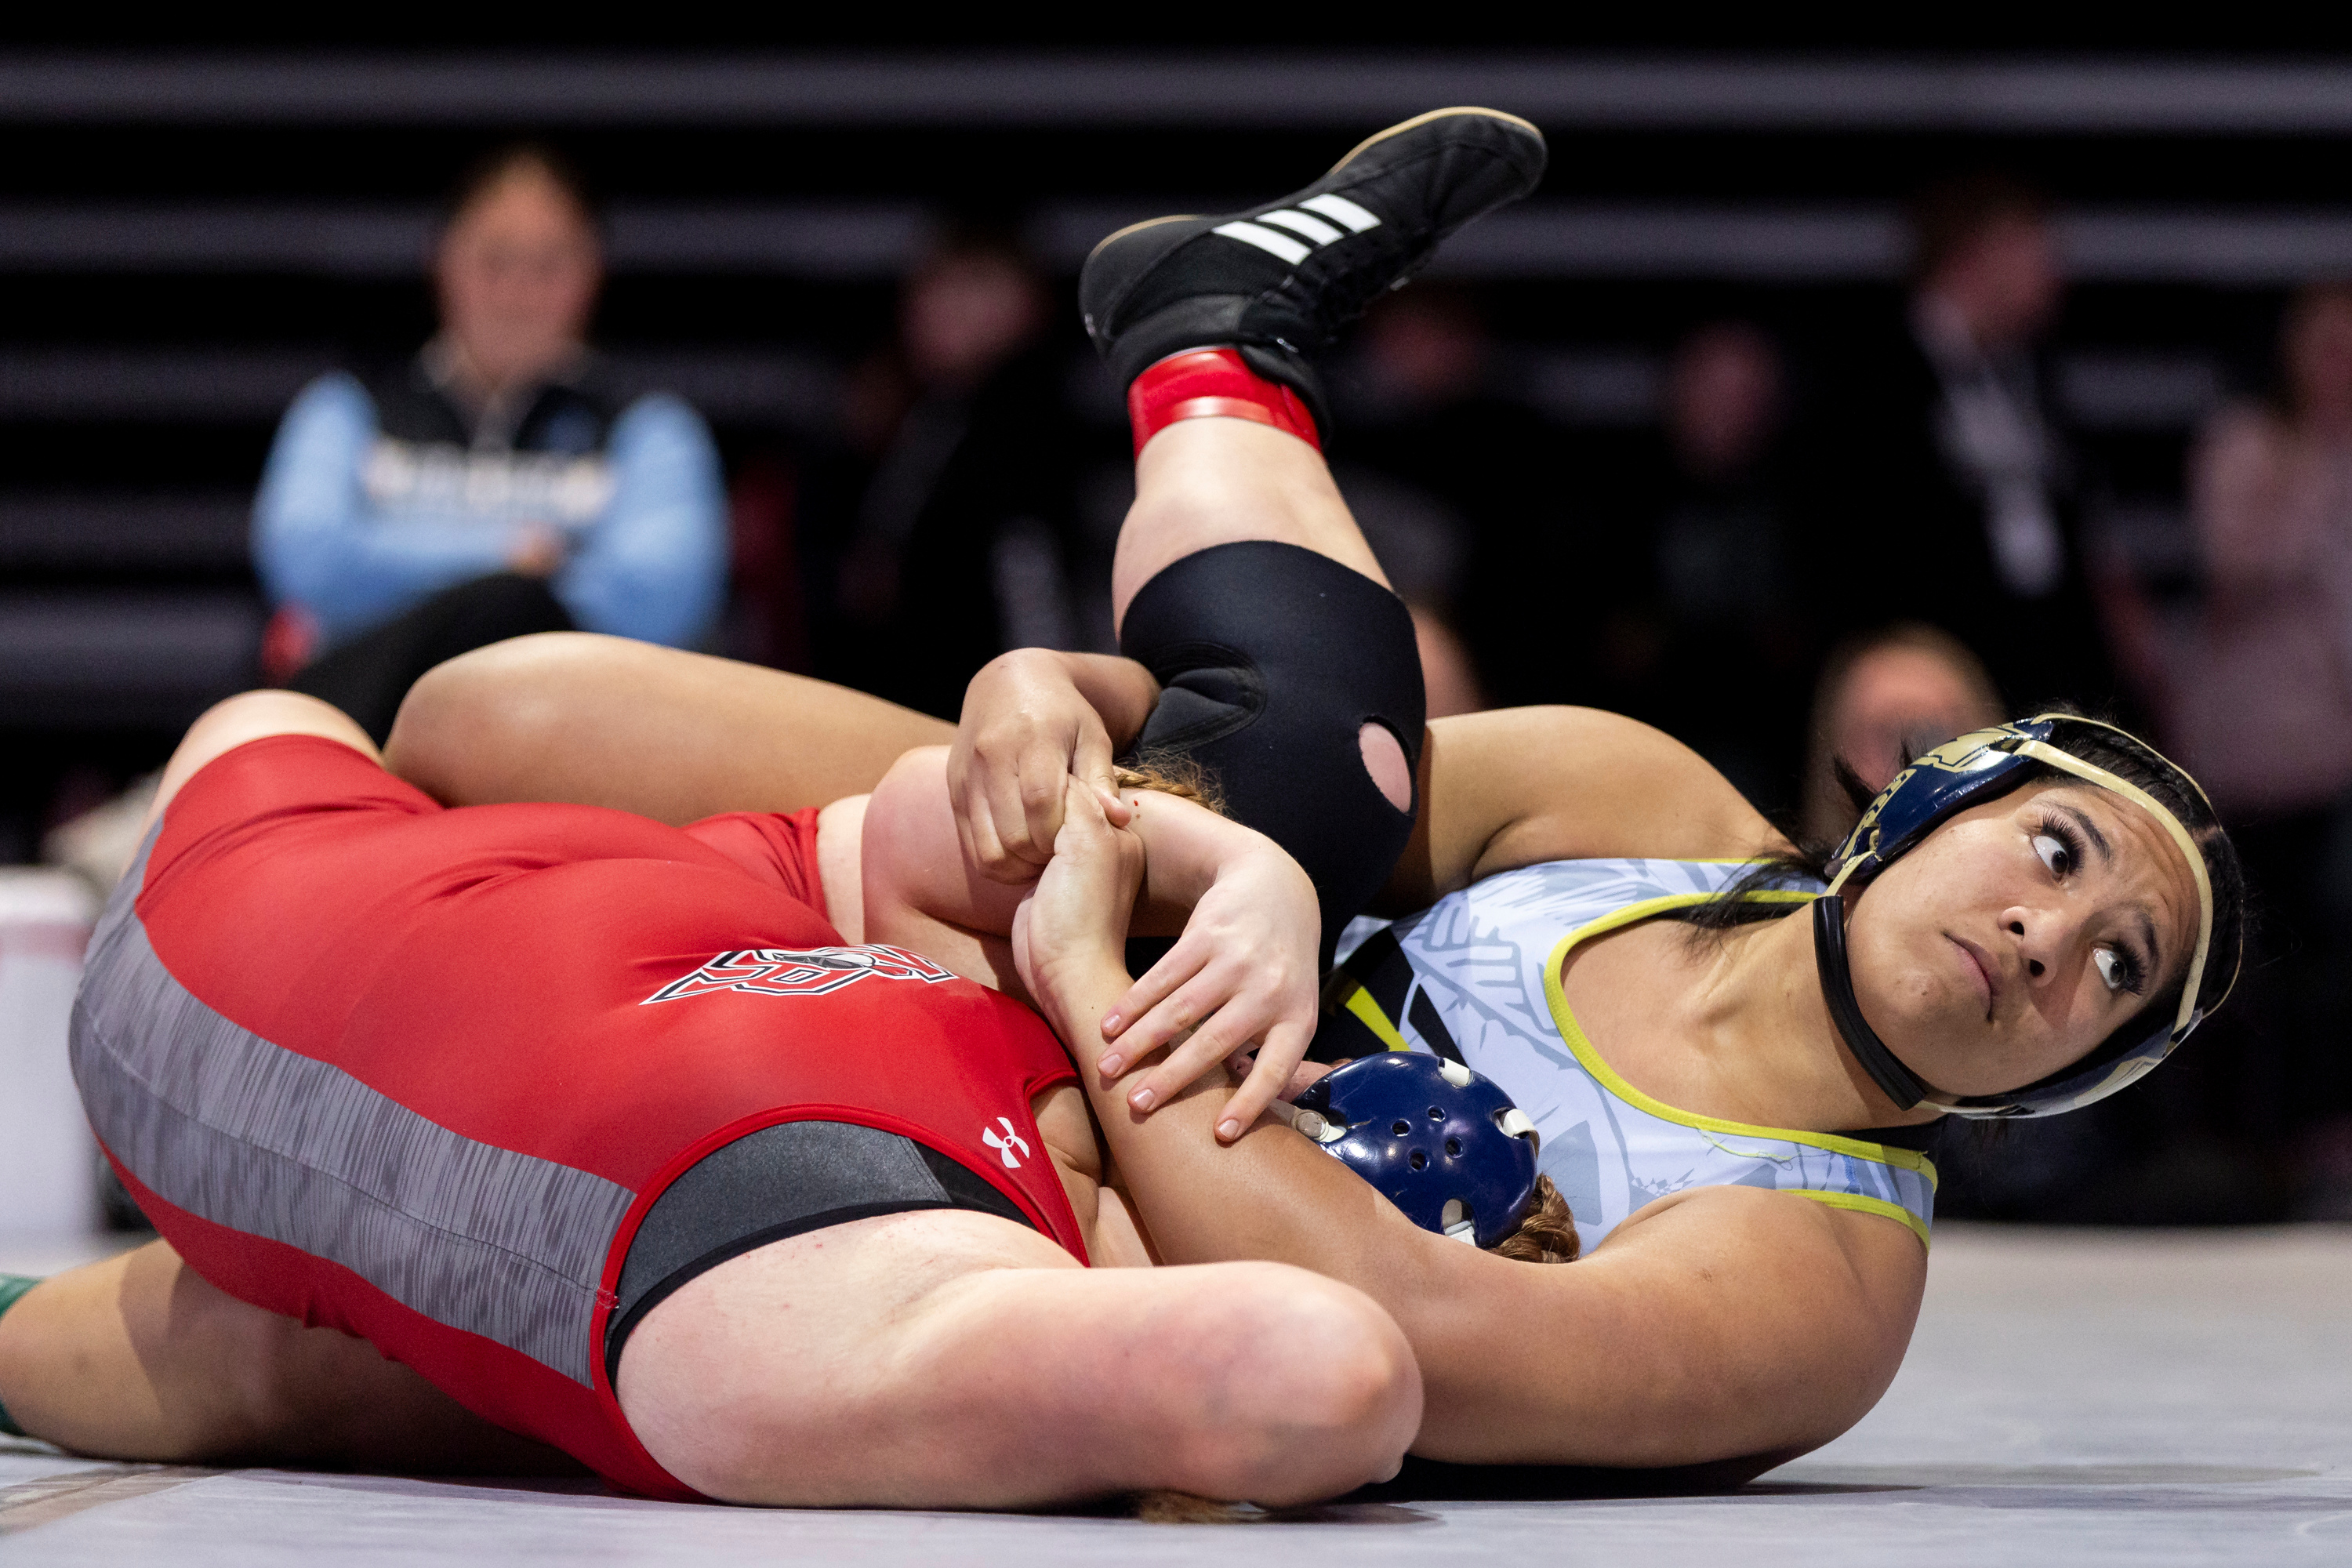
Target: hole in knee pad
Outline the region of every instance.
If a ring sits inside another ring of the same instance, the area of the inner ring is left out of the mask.
[[[1400,741],[1387,726],[1376,720],[1362,724],[1359,735],[1360,755],[1370,776],[1384,796],[1400,813],[1412,811],[1412,784],[1411,768]]]

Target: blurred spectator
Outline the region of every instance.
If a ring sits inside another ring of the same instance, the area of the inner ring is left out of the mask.
[[[2274,405],[2233,406],[2214,417],[2191,460],[2191,502],[2207,584],[2201,624],[2170,673],[2171,737],[2207,787],[2231,827],[2264,907],[2263,963],[2251,964],[2244,1003],[2246,1049],[2292,1123],[2318,1131],[2301,1205],[2313,1217],[2352,1218],[2352,1080],[2338,1045],[2352,1012],[2352,283],[2307,288],[2289,307],[2281,337],[2281,393]],[[2282,1129],[2266,1124],[2243,1131],[2273,1139]]]
[[[348,374],[327,374],[303,390],[281,423],[255,507],[254,542],[258,570],[276,608],[263,656],[269,673],[342,708],[381,741],[413,679],[443,658],[509,635],[572,626],[685,646],[705,637],[719,606],[727,566],[727,527],[718,457],[701,419],[672,395],[624,396],[583,342],[602,278],[601,246],[593,216],[576,178],[549,153],[527,146],[496,154],[466,178],[450,204],[432,263],[443,329],[408,364],[371,389]]]
[[[930,712],[954,717],[971,675],[993,654],[1018,646],[1075,647],[1079,636],[1068,563],[1072,522],[1073,429],[1058,360],[1041,341],[1048,317],[1044,287],[1025,256],[1009,240],[986,232],[951,234],[906,282],[894,350],[867,362],[852,380],[850,436],[872,460],[837,568],[837,623],[819,668],[825,673]]]
[[[2111,700],[2113,687],[2074,535],[2074,476],[2069,454],[2042,396],[2032,349],[2055,313],[2063,283],[2042,196],[2007,178],[1984,174],[1932,188],[1914,209],[1914,283],[1901,320],[1885,324],[1829,378],[1822,418],[1807,445],[1805,484],[1823,527],[1813,568],[1821,602],[1851,616],[1847,630],[1893,616],[1925,621],[1954,634],[1986,662],[2000,689],[2015,702],[2065,697],[2095,709]]]
[[[2238,816],[2325,809],[2352,784],[2352,284],[2308,289],[2290,309],[2283,334],[2284,395],[2277,406],[2240,405],[2221,412],[2207,427],[2191,461],[2190,497],[2208,587],[2202,624],[2194,654],[2175,675],[2172,735],[2223,811]]]
[[[1332,475],[1389,582],[1412,616],[1423,668],[1429,719],[1480,710],[1486,705],[1475,666],[1452,617],[1468,543],[1466,523],[1443,499],[1370,466],[1334,459]]]
[[[1612,704],[1669,731],[1698,751],[1768,813],[1794,806],[1813,638],[1796,591],[1779,447],[1788,395],[1783,362],[1772,340],[1748,322],[1722,321],[1691,332],[1674,356],[1667,384],[1664,437],[1633,463],[1613,550],[1624,558],[1610,576],[1617,606],[1604,617],[1603,661]]]
[[[1369,314],[1354,355],[1333,383],[1337,428],[1329,442],[1335,476],[1394,587],[1414,611],[1432,717],[1476,710],[1492,700],[1524,702],[1582,691],[1583,682],[1562,669],[1581,665],[1581,649],[1558,625],[1559,584],[1577,566],[1576,541],[1555,520],[1571,462],[1559,434],[1521,403],[1497,391],[1494,349],[1474,298],[1457,288],[1425,281],[1378,301]]]
[[[1872,795],[1886,786],[1907,760],[1955,736],[2000,721],[2007,716],[1981,662],[1953,637],[1929,626],[1901,625],[1850,640],[1834,650],[1825,663],[1814,700],[1800,837],[1833,846],[1851,831],[1860,814],[1837,774],[1841,762]]]

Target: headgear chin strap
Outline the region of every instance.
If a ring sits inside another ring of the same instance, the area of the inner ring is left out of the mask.
[[[2204,801],[2203,791],[2188,773],[2119,728],[2076,715],[2049,713],[1969,733],[1933,749],[1908,764],[1873,802],[1830,862],[1832,880],[1812,911],[1817,964],[1832,1020],[1851,1053],[1901,1110],[1927,1102],[1955,1115],[1987,1118],[2053,1115],[2078,1108],[2110,1095],[2155,1068],[2212,1008],[2198,1005],[2210,946],[2215,911],[2210,877],[2197,840],[2173,813],[2141,787],[2049,743],[2063,726],[2084,726],[2119,736],[2174,773]],[[2186,860],[2198,890],[2199,931],[2175,1016],[2120,1052],[2095,1051],[2095,1062],[2001,1095],[1941,1098],[1895,1056],[1864,1020],[1853,993],[1845,944],[1843,889],[1864,885],[1957,812],[2009,792],[2029,781],[2031,763],[2042,763],[2131,800],[2165,829]],[[2217,1007],[2231,987],[2227,984],[2210,1004]]]
[[[1931,1089],[1900,1061],[1864,1020],[1853,994],[1845,945],[1842,900],[1832,893],[1815,900],[1812,906],[1815,952],[1824,994],[1835,1028],[1853,1056],[1899,1110],[1908,1110],[1928,1098]]]

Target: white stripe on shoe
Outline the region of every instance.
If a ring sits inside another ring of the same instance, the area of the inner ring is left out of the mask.
[[[1343,237],[1342,231],[1315,217],[1286,209],[1262,214],[1256,221],[1265,224],[1276,225],[1303,236],[1315,242],[1317,246],[1327,246]]]
[[[1247,221],[1234,221],[1217,226],[1213,232],[1258,247],[1294,266],[1311,254],[1312,247],[1288,236]]]
[[[1324,194],[1297,204],[1301,207],[1319,213],[1358,233],[1378,226],[1381,220],[1373,213],[1343,196],[1334,194]]]

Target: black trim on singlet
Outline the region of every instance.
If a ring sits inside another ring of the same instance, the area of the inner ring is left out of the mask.
[[[653,1307],[701,1273],[761,1246],[834,1225],[895,1213],[955,1208],[992,1215],[1036,1229],[1028,1216],[985,1179],[947,1156],[900,1134],[848,1123],[810,1121],[783,1123],[755,1131],[705,1156],[664,1189],[637,1229],[624,1262],[604,1345],[607,1375],[614,1380],[626,1338]]]
[[[1419,978],[1393,928],[1383,928],[1364,941],[1333,973],[1337,985],[1328,985],[1318,1031],[1308,1047],[1309,1059],[1325,1062],[1378,1053],[1389,1047],[1360,1017],[1346,1009],[1344,988],[1349,980],[1361,988],[1393,1028],[1408,1021],[1434,1055],[1466,1066],[1463,1054],[1433,1000],[1417,983]]]

